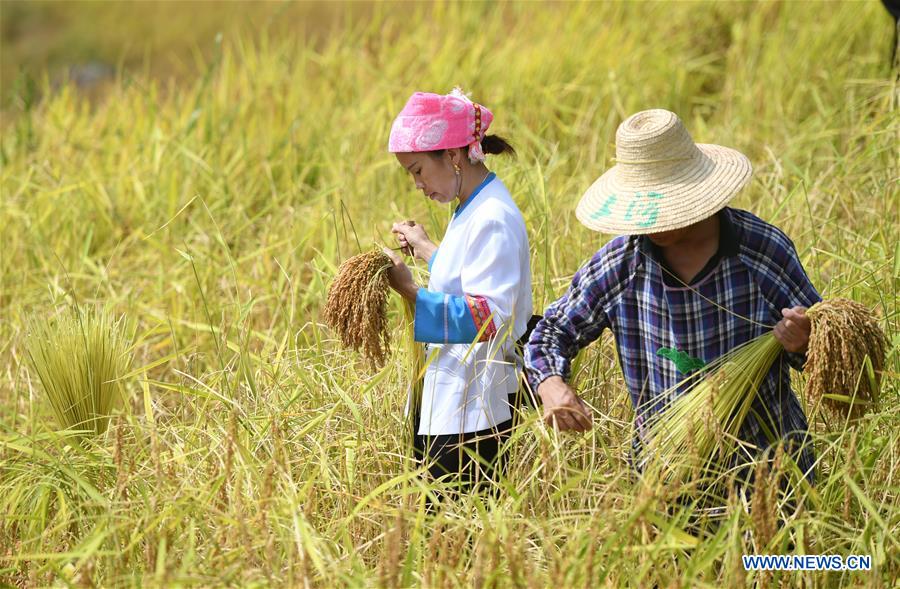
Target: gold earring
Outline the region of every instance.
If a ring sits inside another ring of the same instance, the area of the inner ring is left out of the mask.
[[[460,173],[460,169],[459,165],[454,163],[453,165],[456,175],[459,175]]]

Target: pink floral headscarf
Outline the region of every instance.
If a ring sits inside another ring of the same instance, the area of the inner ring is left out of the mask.
[[[468,155],[472,163],[484,161],[485,157],[481,143],[493,119],[492,113],[485,107],[472,101],[457,87],[448,95],[417,92],[412,95],[393,123],[389,140],[389,152],[394,153],[423,152],[469,146]]]

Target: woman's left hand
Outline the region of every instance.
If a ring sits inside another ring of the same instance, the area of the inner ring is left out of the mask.
[[[419,258],[427,263],[430,259],[437,247],[429,238],[423,227],[412,220],[399,222],[394,223],[392,227],[392,231],[397,237],[398,243],[404,252]]]
[[[383,248],[383,252],[392,260],[392,266],[387,269],[387,275],[390,286],[402,296],[408,300],[415,301],[417,296],[418,288],[413,279],[410,269],[394,251],[387,248]]]
[[[808,346],[811,329],[811,323],[809,318],[806,314],[806,308],[798,306],[790,309],[782,309],[783,319],[774,327],[774,335],[776,340],[780,342],[786,351],[794,353],[805,353]]]

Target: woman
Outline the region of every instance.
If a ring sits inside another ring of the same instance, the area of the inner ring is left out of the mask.
[[[512,416],[509,398],[518,391],[520,363],[514,343],[525,333],[532,307],[528,238],[523,217],[503,183],[485,165],[485,154],[515,153],[501,137],[485,135],[493,119],[492,113],[457,90],[448,95],[415,92],[393,123],[388,147],[425,196],[438,203],[457,205],[440,246],[431,241],[422,226],[412,221],[395,222],[393,229],[402,251],[426,262],[431,273],[427,289],[415,284],[409,269],[395,252],[386,250],[394,263],[388,274],[392,288],[415,305],[414,339],[426,344],[427,362],[416,440],[417,455],[424,460],[433,479],[449,474],[463,485],[493,477],[504,466],[499,451],[511,428]]]

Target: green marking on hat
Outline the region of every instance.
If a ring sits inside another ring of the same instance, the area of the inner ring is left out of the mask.
[[[659,216],[659,204],[657,200],[663,197],[663,194],[652,191],[650,192],[635,192],[634,197],[630,202],[624,217],[624,221],[632,221],[638,226],[644,228],[651,227],[656,224]]]
[[[685,374],[692,371],[704,368],[706,364],[702,359],[694,357],[683,351],[672,348],[661,347],[657,350],[656,355],[670,360],[675,364],[676,368],[680,373]]]
[[[596,219],[610,215],[612,211],[610,207],[616,202],[617,198],[616,194],[611,194],[606,197],[606,199],[599,209],[589,216],[591,217],[589,218]]]

